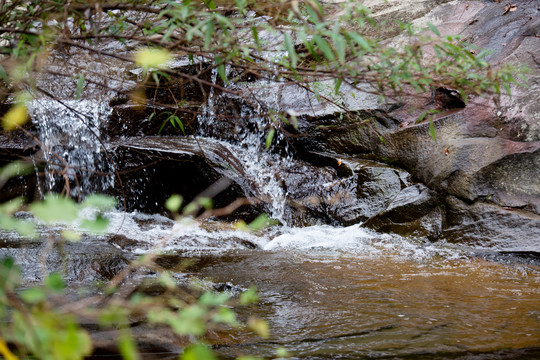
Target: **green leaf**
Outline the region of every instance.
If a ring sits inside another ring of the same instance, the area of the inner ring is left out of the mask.
[[[165,206],[169,211],[174,212],[172,213],[178,212],[183,201],[182,195],[174,194],[166,200]]]
[[[429,132],[431,136],[434,141],[437,141],[435,129],[434,124],[432,119],[430,118],[429,128]]]
[[[142,48],[137,50],[134,56],[134,60],[136,64],[144,68],[144,69],[153,68],[161,69],[165,67],[167,63],[173,59],[172,55],[169,51],[164,49],[146,48]]]
[[[190,335],[199,336],[203,335],[206,331],[206,327],[204,319],[207,313],[206,309],[200,306],[196,305],[191,305],[179,311],[178,316],[169,317],[168,321],[173,331],[180,335]]]
[[[64,197],[63,197],[50,194],[46,196],[44,201],[30,205],[30,211],[38,218],[48,223],[57,222],[72,222],[78,217],[78,207],[74,200]]]
[[[343,78],[336,78],[334,81],[335,85],[334,86],[334,90],[336,95],[340,93],[339,92],[341,86],[343,82]]]
[[[206,292],[201,295],[201,296],[198,301],[201,304],[207,306],[213,307],[223,305],[230,299],[230,296],[226,293],[222,293]]]
[[[8,179],[13,177],[26,175],[31,174],[34,170],[33,165],[29,163],[25,163],[21,161],[15,161],[8,164],[0,169],[0,181],[4,181]]]
[[[418,123],[422,122],[428,113],[428,111],[425,111],[421,113],[421,114],[416,121],[416,123]]]
[[[244,14],[247,6],[247,0],[236,0],[236,3],[238,10],[239,13]]]
[[[319,35],[314,35],[313,38],[318,47],[323,53],[326,58],[330,61],[334,61],[335,57],[330,46],[326,40]]]
[[[213,208],[213,201],[211,198],[207,197],[201,197],[197,199],[198,204],[200,205],[207,210],[209,210]]]
[[[177,283],[176,282],[169,272],[164,272],[160,274],[159,279],[159,283],[168,288],[169,289],[174,289],[177,287]]]
[[[81,93],[82,93],[85,81],[85,77],[84,74],[81,73],[79,76],[77,83],[75,100],[76,99],[77,101],[80,97]]]
[[[224,64],[223,59],[220,55],[216,55],[215,58],[215,63],[217,67],[218,73],[220,77],[224,83],[227,83],[228,81],[226,74],[225,68]]]
[[[182,122],[178,116],[173,116],[173,123],[176,122],[176,123],[182,132],[184,136],[185,134],[185,130],[184,126]]]
[[[4,81],[8,86],[10,82],[7,73],[2,65],[0,63],[0,76]]]
[[[297,66],[298,57],[296,51],[295,51],[291,36],[287,33],[284,34],[284,39],[285,47],[288,53],[289,59],[290,59],[292,68],[296,68]]]
[[[266,135],[265,147],[267,151],[270,147],[274,137],[275,133],[275,129],[273,128],[269,130],[267,136]]]
[[[183,212],[184,215],[192,215],[199,209],[199,205],[196,202],[192,201],[184,207]]]
[[[61,292],[65,289],[65,284],[62,275],[58,273],[52,273],[47,276],[47,277],[45,281],[45,284],[48,289],[55,292]]]
[[[251,27],[251,28],[254,41],[256,46],[259,51],[261,51],[261,45],[259,37],[257,28],[254,26]]]
[[[216,6],[213,0],[203,0],[204,4],[208,7],[207,8],[211,10],[215,10],[216,8]]]
[[[107,210],[111,210],[115,208],[117,202],[115,198],[108,196],[100,194],[93,194],[86,197],[81,206],[84,207],[91,207],[96,208],[103,211]]]
[[[189,345],[181,356],[181,360],[217,360],[216,355],[206,346],[202,344],[199,343],[195,344]]]
[[[225,324],[232,326],[234,326],[238,325],[238,323],[235,312],[232,310],[228,308],[224,307],[220,307],[217,313],[212,316],[212,321],[216,323],[220,323]]]
[[[253,304],[258,302],[259,300],[259,296],[258,296],[256,288],[253,286],[247,290],[240,295],[240,304],[245,305]]]
[[[511,89],[508,83],[504,82],[503,81],[503,86],[506,91],[506,92],[511,98],[512,94]]]
[[[215,25],[212,18],[206,22],[206,28],[204,42],[204,47],[205,49],[209,49],[211,44],[215,29]]]
[[[10,131],[14,130],[19,127],[25,124],[29,118],[28,112],[27,111],[27,107],[23,104],[14,104],[10,109],[2,118],[2,125],[5,130]]]
[[[350,37],[363,49],[368,52],[370,52],[374,49],[372,47],[366,39],[362,36],[354,32],[348,32],[349,37]]]
[[[23,301],[30,304],[34,304],[42,302],[46,300],[46,294],[42,289],[35,287],[25,290],[21,291],[20,295]]]
[[[8,201],[2,204],[0,204],[0,214],[11,215],[13,214],[19,210],[23,204],[23,199],[22,197],[18,197],[16,198]]]
[[[433,33],[439,37],[441,36],[439,30],[431,23],[429,21],[427,25],[428,27]]]
[[[121,355],[124,360],[138,360],[139,356],[135,342],[132,335],[130,331],[124,328],[120,333],[118,341],[118,348]]]
[[[249,224],[249,229],[252,231],[258,231],[263,229],[271,225],[273,225],[276,223],[266,214],[261,214]]]
[[[98,214],[95,219],[91,220],[87,219],[84,219],[81,224],[81,227],[84,229],[94,233],[103,233],[107,231],[109,223],[109,220]]]
[[[252,330],[258,335],[263,338],[268,338],[270,335],[268,323],[266,321],[253,317],[251,317],[248,321],[248,325],[251,330]]]
[[[346,42],[344,38],[340,35],[336,33],[333,37],[335,49],[339,60],[341,63],[345,63],[346,53]]]
[[[283,347],[280,347],[275,350],[275,353],[278,358],[284,358],[291,357],[291,355],[287,349]]]
[[[61,233],[62,237],[66,240],[72,242],[77,242],[81,240],[81,236],[78,232],[70,230],[62,230]]]

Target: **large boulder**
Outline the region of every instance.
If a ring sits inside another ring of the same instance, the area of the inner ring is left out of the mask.
[[[523,222],[540,229],[540,223],[536,215],[540,213],[540,93],[540,20],[537,0],[519,2],[515,11],[505,11],[505,3],[486,1],[432,1],[415,3],[408,9],[402,1],[379,2],[371,1],[368,5],[374,5],[375,17],[390,21],[408,13],[414,25],[423,26],[431,22],[438,27],[442,35],[459,34],[470,43],[492,51],[487,60],[494,66],[505,63],[529,67],[527,87],[512,86],[512,97],[502,95],[498,102],[480,96],[471,96],[466,103],[432,101],[446,96],[449,90],[444,88],[434,89],[432,94],[425,97],[405,97],[391,108],[380,106],[376,110],[370,105],[356,111],[355,116],[328,115],[304,117],[298,132],[309,135],[295,142],[302,158],[314,151],[322,151],[364,156],[389,162],[408,170],[414,178],[436,191],[461,200],[469,212],[487,211],[486,217],[496,208],[503,212],[508,208],[520,210],[512,212],[514,218],[523,217]],[[480,234],[489,228],[501,236],[525,244],[530,239],[538,240],[538,236],[531,232],[520,233],[502,230],[511,225],[496,217],[488,216],[503,221],[496,228],[485,221],[468,230]],[[437,105],[443,112],[433,119],[436,141],[431,137],[429,120],[416,124],[418,114]],[[443,232],[445,236],[457,239],[451,232],[458,229],[452,225]],[[456,220],[453,209],[448,216]],[[395,43],[403,38],[392,38]],[[386,36],[397,35],[390,32]]]

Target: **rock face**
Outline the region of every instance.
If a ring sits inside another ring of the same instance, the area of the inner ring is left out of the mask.
[[[483,243],[489,233],[494,244],[505,239],[505,244],[522,242],[529,251],[533,242],[539,248],[538,237],[540,206],[540,11],[537,1],[521,1],[514,12],[505,12],[503,3],[480,1],[421,2],[407,9],[400,0],[385,3],[373,1],[375,16],[386,20],[399,18],[405,13],[418,17],[412,24],[423,25],[429,22],[434,23],[442,34],[459,34],[469,42],[494,52],[487,58],[492,65],[507,63],[530,68],[528,87],[513,87],[513,97],[502,96],[499,106],[481,97],[470,97],[465,107],[460,104],[446,104],[446,111],[434,120],[437,141],[431,138],[427,121],[414,125],[418,112],[426,109],[427,100],[412,100],[390,110],[375,110],[371,107],[358,111],[356,119],[338,119],[332,116],[304,118],[299,132],[311,134],[306,138],[298,140],[297,145],[306,158],[312,151],[326,151],[338,153],[359,154],[393,163],[410,171],[413,177],[439,193],[449,195],[445,215],[437,208],[437,214],[428,215],[437,218],[446,217],[446,229],[435,228],[429,237],[436,238],[437,232],[454,241],[475,239]],[[367,225],[383,230],[387,229],[396,231],[392,208],[400,206],[392,206],[368,221]],[[459,221],[472,221],[476,215],[484,219],[474,226],[458,225]],[[522,228],[523,223],[533,230],[511,230]],[[443,96],[438,88],[433,96]],[[418,109],[412,114],[408,111],[412,106]],[[368,119],[374,119],[367,125],[361,122]],[[429,214],[416,214],[421,219]]]
[[[207,197],[213,199],[215,207],[224,207],[238,198],[249,197],[251,192],[250,184],[246,182],[240,162],[229,150],[217,142],[189,137],[156,137],[148,136],[143,138],[129,138],[110,143],[110,145],[117,157],[117,167],[121,173],[122,183],[117,179],[117,183],[114,188],[116,195],[125,199],[128,210],[140,210],[146,212],[163,212],[165,202],[171,194],[178,194],[182,195],[186,204],[198,197]],[[243,207],[235,213],[235,217],[243,217],[250,219],[262,211],[256,207]]]

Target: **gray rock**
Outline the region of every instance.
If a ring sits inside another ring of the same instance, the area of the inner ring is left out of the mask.
[[[426,237],[430,240],[435,240],[441,235],[443,219],[438,196],[436,192],[421,184],[416,184],[402,190],[388,206],[385,210],[372,217],[365,222],[364,226],[372,228],[379,231],[396,233],[406,236],[412,235],[422,237]]]
[[[450,195],[446,200],[447,206],[446,219],[447,225],[443,233],[444,238],[451,242],[470,245],[476,248],[483,248],[501,251],[540,252],[540,216],[523,210],[507,208],[502,208],[493,204],[482,202],[476,202],[470,205]]]

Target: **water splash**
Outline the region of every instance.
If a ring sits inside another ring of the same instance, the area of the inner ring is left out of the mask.
[[[226,121],[221,117],[217,116],[220,112],[220,102],[229,103],[233,102],[240,108],[236,119],[231,119],[235,122],[234,129],[226,128],[221,132],[232,132],[235,136],[231,142],[221,142],[225,147],[236,155],[244,169],[244,175],[253,186],[254,194],[250,195],[263,199],[267,204],[267,210],[271,216],[285,224],[287,223],[285,211],[287,194],[281,183],[279,175],[282,162],[290,160],[289,156],[283,158],[266,151],[263,139],[269,128],[270,120],[265,114],[267,109],[263,109],[262,105],[258,104],[253,105],[247,104],[236,98],[227,98],[226,95],[216,93],[213,87],[209,90],[209,96],[201,114],[198,119],[200,126],[200,135],[220,140],[220,131],[215,129],[221,127],[220,121]],[[212,83],[216,84],[218,77],[217,69],[212,69]],[[231,68],[226,66],[226,76],[230,76]],[[278,139],[282,134],[277,134]]]
[[[98,191],[102,192],[113,186],[114,178],[110,169],[111,164],[106,158],[106,151],[102,141],[101,125],[108,117],[112,111],[106,102],[94,100],[66,100],[60,101],[41,98],[33,101],[29,108],[31,116],[35,119],[40,131],[39,140],[42,144],[43,157],[46,162],[44,186],[46,191],[60,191],[63,187],[68,188],[71,196],[78,197],[91,192]]]

